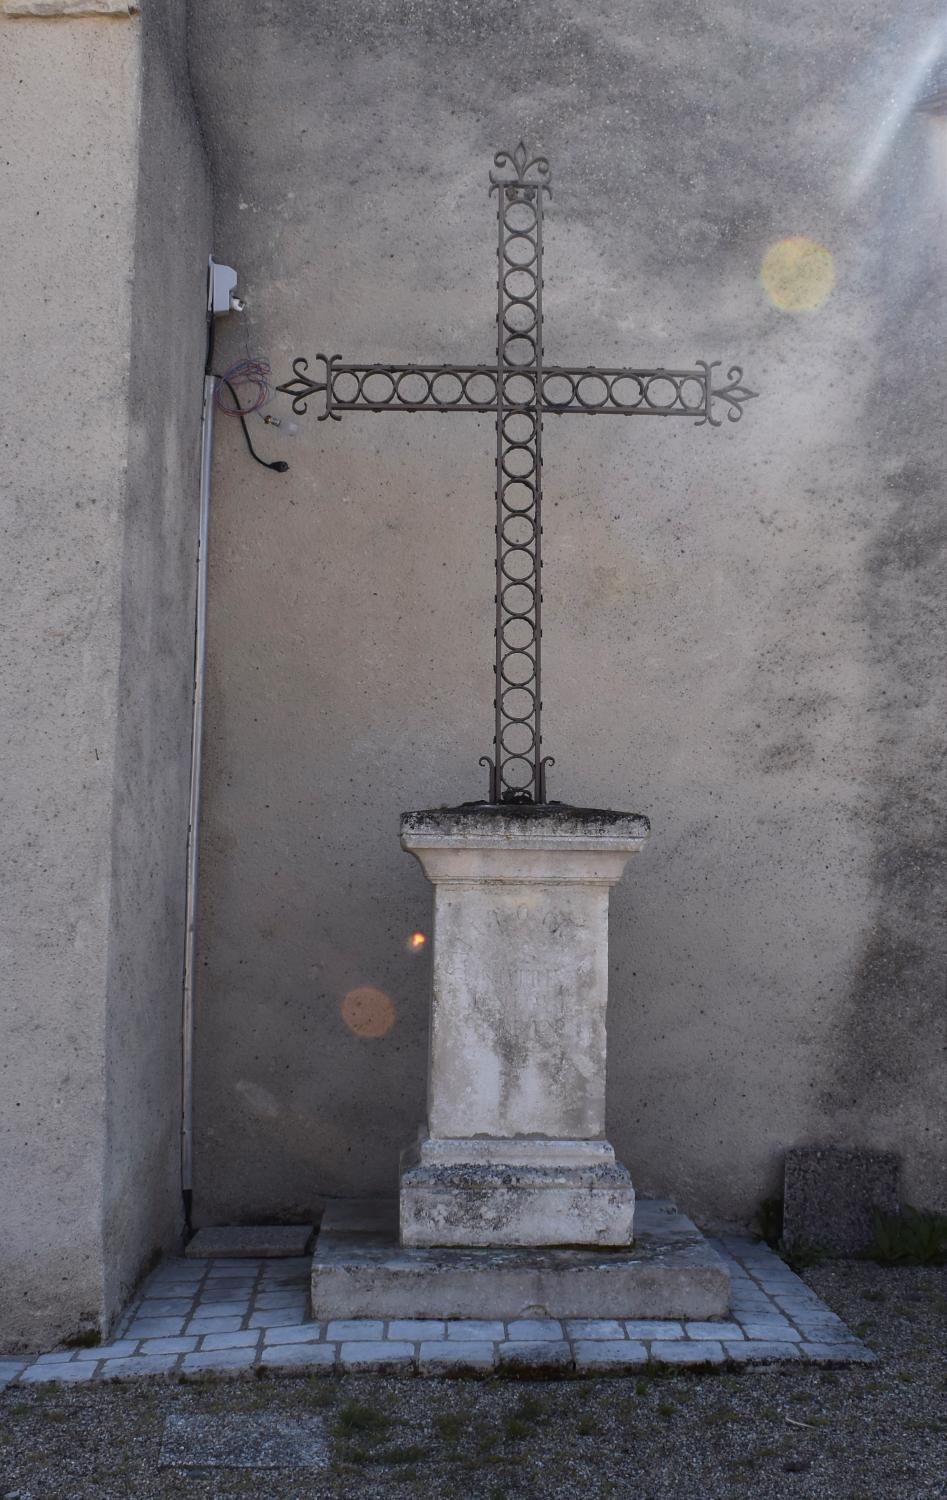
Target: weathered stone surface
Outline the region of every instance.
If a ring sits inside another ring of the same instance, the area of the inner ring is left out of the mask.
[[[313,1233],[311,1225],[275,1226],[226,1226],[200,1229],[188,1243],[184,1254],[191,1259],[212,1258],[280,1258],[304,1255]]]
[[[631,1242],[634,1210],[633,1183],[604,1136],[605,1121],[608,888],[647,839],[650,825],[639,815],[562,807],[480,807],[409,813],[402,818],[402,845],[417,857],[434,887],[435,932],[427,1136],[402,1160],[400,1238],[408,1246],[573,1245],[622,1246]]]
[[[498,1361],[501,1372],[524,1375],[571,1368],[573,1361],[572,1351],[567,1341],[534,1341],[510,1340],[500,1344],[498,1351]]]
[[[362,1204],[352,1217],[334,1204],[327,1211],[317,1239],[312,1268],[312,1312],[317,1319],[414,1318],[475,1319],[487,1309],[496,1319],[539,1318],[710,1318],[726,1314],[729,1300],[729,1274],[726,1265],[691,1222],[667,1203],[653,1200],[639,1204],[635,1246],[616,1249],[517,1247],[441,1248],[398,1246],[395,1203],[377,1204],[373,1221]],[[448,1324],[448,1336],[470,1339],[470,1324]]]
[[[435,926],[428,1127],[433,1138],[542,1136],[569,1139],[604,1137],[608,887],[620,877],[629,856],[643,847],[648,835],[647,821],[634,815],[610,815],[534,808],[530,817],[486,809],[406,814],[402,820],[402,846],[417,857],[434,888]]]
[[[631,1340],[597,1340],[579,1339],[574,1344],[575,1369],[579,1373],[619,1373],[642,1366],[647,1362],[648,1352],[643,1343]]]
[[[894,1213],[898,1208],[898,1157],[891,1153],[839,1147],[799,1147],[787,1151],[785,1160],[783,1237],[788,1249],[817,1248],[830,1254],[849,1255],[862,1253],[872,1240],[875,1212]]]
[[[615,1163],[614,1149],[608,1141],[595,1138],[576,1140],[522,1137],[502,1138],[481,1136],[467,1139],[421,1137],[417,1147],[417,1158],[423,1166],[489,1166],[500,1164],[512,1168],[561,1168],[609,1166]]]
[[[11,16],[80,16],[107,15],[128,16],[140,10],[140,0],[0,0],[0,13]]]
[[[447,807],[409,812],[402,815],[402,836],[423,841],[427,847],[437,838],[491,841],[495,837],[519,839],[527,829],[531,837],[551,841],[560,837],[570,841],[589,837],[600,847],[603,840],[646,840],[650,833],[650,821],[645,815],[614,810],[574,807],[568,804],[502,804],[474,803],[452,808]]]
[[[402,1170],[400,1200],[400,1238],[403,1245],[577,1245],[622,1246],[631,1243],[635,1196],[628,1170],[614,1162],[612,1150],[612,1162],[583,1167],[517,1166],[501,1163],[428,1167],[416,1161]]]
[[[727,1359],[734,1362],[747,1363],[764,1363],[776,1360],[782,1361],[800,1358],[799,1345],[790,1341],[765,1340],[747,1341],[730,1341],[725,1343],[724,1348]]]
[[[476,1374],[489,1374],[494,1369],[497,1359],[496,1346],[493,1341],[475,1341],[465,1342],[444,1340],[446,1341],[421,1342],[418,1359],[418,1370],[421,1375]]]

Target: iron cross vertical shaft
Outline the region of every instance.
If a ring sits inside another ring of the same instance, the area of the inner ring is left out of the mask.
[[[528,161],[522,143],[513,154],[497,153],[490,189],[497,194],[497,247],[496,504],[495,732],[493,756],[480,759],[490,773],[490,801],[495,803],[523,796],[525,800],[546,802],[541,726],[542,570],[542,416],[539,397],[542,387],[542,231],[544,194],[550,192],[548,160],[540,155]]]
[[[713,372],[721,363],[698,360],[692,369],[565,367],[544,364],[542,307],[542,238],[544,195],[551,193],[549,163],[543,155],[530,157],[522,141],[514,151],[495,154],[490,191],[497,194],[497,336],[495,364],[343,363],[339,355],[319,355],[325,379],[312,381],[306,358],[293,359],[293,378],[277,389],[293,397],[293,411],[304,414],[310,397],[324,392],[325,408],[318,420],[340,420],[344,411],[457,411],[494,413],[496,422],[495,752],[480,759],[489,769],[490,802],[546,802],[545,770],[553,758],[543,756],[541,732],[542,560],[542,420],[545,413],[560,414],[689,417],[699,425],[722,426],[713,402],[726,402],[728,421],[736,422],[754,393],[742,384],[742,368],[730,367],[726,384],[715,385]]]

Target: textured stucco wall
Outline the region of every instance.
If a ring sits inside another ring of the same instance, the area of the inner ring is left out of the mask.
[[[120,1308],[148,1260],[172,1245],[180,1229],[181,1007],[192,688],[200,427],[205,350],[206,264],[212,241],[209,176],[191,90],[186,51],[185,0],[167,0],[143,9],[141,112],[128,393],[128,463],[121,578],[121,635],[111,850],[104,1209],[106,1304],[110,1312]]]
[[[193,562],[205,257],[209,241],[206,175],[193,124],[180,43],[170,41],[179,6],[168,15],[168,37],[157,20],[0,18],[4,214],[0,314],[11,378],[3,407],[0,653],[4,726],[2,1047],[0,1051],[0,1341],[34,1347],[84,1326],[106,1324],[145,1259],[176,1232],[179,1194],[171,1159],[177,1113],[183,848],[186,829],[188,693],[193,634]],[[171,227],[192,263],[172,263]]]
[[[944,175],[934,145],[944,122],[910,114],[911,90],[941,7],[854,0],[832,6],[618,3],[273,3],[209,0],[192,14],[192,70],[215,160],[218,252],[241,268],[250,346],[288,374],[290,354],[441,360],[493,357],[494,220],[485,185],[492,150],[524,136],[552,156],[555,189],[546,228],[546,360],[685,365],[698,356],[741,362],[760,397],[740,425],[713,432],[674,422],[548,420],[545,438],[545,727],[552,795],[585,805],[631,807],[653,818],[652,846],[612,895],[609,1133],[641,1191],[670,1191],[696,1214],[745,1218],[772,1187],[786,1145],[825,1139],[894,1147],[904,1155],[908,1197],[929,1204],[944,1195],[939,1142],[946,871],[934,837],[943,826],[944,623]],[[197,1210],[200,1220],[305,1215],[323,1196],[393,1190],[398,1154],[423,1117],[429,961],[405,942],[429,924],[429,890],[397,845],[399,811],[483,795],[477,756],[490,749],[493,483],[489,418],[374,415],[318,424],[313,410],[290,445],[259,425],[260,446],[291,460],[289,476],[268,476],[248,460],[237,428],[222,428],[215,464],[197,1087]],[[804,233],[833,254],[836,288],[816,311],[781,311],[760,283],[761,261],[772,244]],[[239,328],[219,358],[246,352]]]

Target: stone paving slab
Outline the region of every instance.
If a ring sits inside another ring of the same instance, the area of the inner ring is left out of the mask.
[[[127,1379],[142,1375],[165,1377],[246,1376],[258,1369],[312,1374],[353,1372],[456,1376],[544,1374],[617,1376],[653,1362],[678,1368],[792,1362],[831,1366],[872,1362],[875,1356],[768,1247],[732,1235],[713,1243],[730,1270],[735,1295],[726,1319],[676,1320],[616,1318],[416,1319],[309,1319],[306,1308],[310,1259],[216,1261],[167,1260],[150,1276],[109,1343],[97,1348],[61,1349],[31,1356],[0,1356],[0,1385]],[[221,1287],[240,1286],[240,1300],[225,1317],[209,1312],[221,1306]],[[146,1304],[167,1306],[177,1299],[184,1310],[149,1317],[141,1311]],[[274,1292],[286,1297],[289,1306],[271,1306]],[[185,1287],[188,1295],[177,1297],[170,1288]]]
[[[189,1258],[212,1258],[226,1256],[235,1258],[286,1257],[299,1257],[304,1253],[313,1233],[312,1226],[226,1226],[200,1229],[188,1243],[184,1254]]]

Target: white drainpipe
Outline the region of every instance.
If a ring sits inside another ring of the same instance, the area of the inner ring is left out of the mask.
[[[182,1076],[181,1181],[186,1223],[189,1229],[193,1186],[193,1091],[194,993],[199,864],[199,828],[206,652],[208,550],[212,450],[216,377],[205,371],[203,390],[195,626],[195,646],[186,873],[186,898],[182,1020]],[[211,256],[208,271],[208,367],[211,362],[215,319],[234,311],[242,311],[242,305],[235,295],[236,273],[229,267],[216,264]]]

